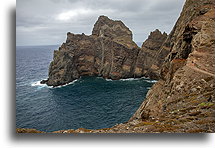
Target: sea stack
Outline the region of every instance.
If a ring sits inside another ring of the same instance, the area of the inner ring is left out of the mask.
[[[163,43],[160,49],[151,39],[143,43],[141,51],[147,50],[151,50],[148,46],[155,45],[157,48],[153,50],[157,51],[155,65],[159,59],[164,62],[160,67],[160,79],[148,92],[146,98],[136,112],[128,122],[111,127],[113,128],[94,130],[88,130],[79,129],[71,132],[109,133],[215,133],[215,96],[214,92],[215,88],[215,32],[214,28],[215,24],[215,1],[211,0],[198,1],[194,0],[187,0],[184,6],[180,16],[172,30]],[[155,34],[161,34],[157,30]],[[57,131],[61,133],[66,131]]]
[[[132,33],[130,29],[121,21],[115,21],[110,19],[106,16],[100,16],[95,24],[91,35],[79,34],[67,33],[67,38],[66,42],[61,45],[58,50],[54,51],[54,56],[53,60],[50,65],[49,70],[49,75],[48,80],[42,81],[42,83],[45,83],[50,86],[57,86],[66,84],[71,82],[76,79],[80,78],[82,76],[97,76],[114,80],[126,78],[141,77],[145,75],[146,71],[144,71],[144,65],[148,64],[146,62],[149,57],[154,55],[146,54],[142,54],[148,51],[145,49],[140,49],[132,39]],[[149,50],[152,50],[152,54],[154,54],[153,50],[157,50],[162,44],[166,38],[167,34],[162,34],[157,30],[151,34],[145,44]],[[145,61],[142,59],[146,59]]]
[[[185,4],[178,20],[168,36],[164,33],[161,33],[157,30],[151,33],[149,37],[143,44],[140,50],[132,40],[132,35],[130,30],[120,21],[113,21],[104,16],[100,16],[94,28],[92,35],[88,36],[84,35],[75,35],[68,32],[67,40],[54,54],[54,59],[50,65],[48,81],[46,83],[53,86],[64,84],[78,78],[82,75],[94,75],[114,79],[124,78],[128,77],[141,76],[147,73],[160,78],[148,92],[146,98],[135,113],[128,122],[119,124],[109,128],[94,130],[80,128],[75,130],[71,129],[56,131],[53,133],[215,133],[215,127],[215,69],[215,0],[186,0]],[[26,129],[18,129],[17,132],[26,132]],[[152,39],[158,37],[159,39]]]

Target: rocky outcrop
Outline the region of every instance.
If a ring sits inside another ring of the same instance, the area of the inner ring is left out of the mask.
[[[133,77],[134,70],[137,56],[139,52],[139,48],[137,46],[132,40],[132,32],[120,21],[114,21],[105,16],[100,16],[95,24],[91,35],[88,36],[84,34],[77,34],[67,33],[67,38],[66,43],[63,43],[58,51],[54,51],[54,58],[50,65],[49,70],[49,77],[46,83],[47,85],[56,86],[66,84],[80,77],[85,75],[90,76],[100,76],[105,78],[116,79]]]
[[[161,70],[161,80],[154,84],[147,94],[146,98],[134,115],[127,123],[117,125],[109,129],[93,130],[86,131],[88,130],[79,129],[72,132],[83,132],[122,133],[155,132],[200,133],[204,132],[211,133],[215,132],[215,84],[215,32],[214,28],[215,24],[215,1],[211,0],[198,1],[192,0],[187,0],[181,14],[172,31],[162,46],[159,50],[159,53],[164,53],[168,51],[170,52],[166,57]],[[62,133],[64,132],[60,131],[58,132]]]
[[[214,83],[215,73],[215,32],[214,28],[215,24],[215,7],[214,9],[215,2],[211,0],[197,1],[191,0],[187,0],[180,17],[165,43],[161,49],[162,50],[169,50],[170,52],[166,58],[161,71],[161,78],[163,79],[156,83],[148,93],[146,99],[135,114],[130,121],[141,119],[143,121],[157,121],[150,129],[145,129],[146,132],[152,131],[157,132],[215,132],[215,116],[214,118],[215,100],[214,93],[215,87]]]
[[[152,79],[159,79],[159,72],[162,64],[164,60],[165,56],[161,56],[159,52],[158,52],[163,44],[167,38],[167,35],[164,31],[163,35],[157,28],[155,31],[151,32],[148,38],[144,43],[143,41],[142,47],[138,55],[136,68],[135,75],[138,76],[144,75],[145,77],[149,77]],[[167,54],[168,53],[164,54],[167,55]]]
[[[95,24],[91,35],[67,33],[67,38],[66,42],[62,44],[59,50],[54,51],[54,56],[53,60],[50,65],[49,70],[49,79],[40,82],[52,86],[57,86],[66,84],[76,79],[80,78],[80,76],[98,76],[115,80],[116,79],[139,77],[145,76],[148,67],[147,64],[151,64],[154,60],[154,54],[162,44],[165,39],[167,35],[166,34],[162,34],[157,30],[151,33],[149,37],[143,45],[144,46],[141,50],[132,39],[132,32],[120,21],[114,21],[105,16],[100,16]]]
[[[110,128],[95,130],[90,130],[84,129],[55,131],[55,133],[128,133],[165,132],[190,133],[215,132],[215,96],[214,92],[215,88],[215,32],[214,28],[215,24],[215,0],[187,0],[181,14],[172,31],[166,40],[158,51],[161,57],[168,53],[162,66],[160,74],[161,78],[148,92],[145,100],[130,120],[126,123],[120,124]]]
[[[158,51],[163,44],[167,37],[167,33],[164,32],[163,35],[157,28],[156,30],[150,33],[150,35],[149,35],[147,40],[142,44],[142,48],[145,49],[149,49],[153,51]]]
[[[94,26],[92,33],[93,36],[99,37],[103,37],[108,38],[112,40],[117,43],[121,44],[129,48],[137,48],[137,47],[136,43],[133,42],[132,38],[132,32],[128,29],[130,28],[126,27],[122,21],[115,21],[110,19],[106,16],[100,16]]]

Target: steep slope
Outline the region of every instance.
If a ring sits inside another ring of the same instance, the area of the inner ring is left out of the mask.
[[[215,2],[211,0],[198,1],[192,0],[187,0],[180,17],[168,38],[164,46],[168,45],[168,50],[171,51],[166,58],[161,71],[161,76],[162,80],[155,84],[151,90],[147,93],[147,98],[132,118],[131,121],[137,119],[150,121],[156,120],[159,127],[154,126],[152,131],[181,132],[215,132],[215,122],[214,111],[215,107],[214,105],[215,101],[214,94],[215,63],[214,59],[215,47],[215,32],[214,28],[215,24]],[[160,50],[167,50],[166,46]],[[162,130],[166,125],[168,128]],[[158,122],[163,123],[162,127]]]
[[[211,132],[215,132],[215,86],[214,82],[215,74],[215,32],[214,28],[215,24],[215,1],[211,0],[198,1],[192,0],[187,0],[184,6],[182,13],[172,31],[160,51],[161,52],[171,51],[166,58],[161,71],[161,80],[156,83],[148,93],[146,99],[133,116],[127,123],[117,125],[109,129],[91,130],[81,129],[70,131],[58,131],[59,133],[68,132],[89,132],[116,133],[147,132],[185,132],[190,133]]]
[[[87,132],[92,133],[127,133],[138,132],[142,133],[147,132],[184,132],[188,133],[215,132],[215,86],[214,82],[215,78],[215,32],[214,28],[215,24],[215,0],[187,0],[181,14],[172,31],[159,51],[161,57],[169,52],[162,67],[160,75],[161,79],[149,90],[145,100],[130,120],[126,123],[120,124],[108,129],[90,130],[84,129],[55,131],[55,133],[83,133]]]

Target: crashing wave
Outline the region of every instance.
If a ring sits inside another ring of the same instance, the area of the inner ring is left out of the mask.
[[[62,85],[55,87],[51,87],[54,88],[59,88],[67,86],[73,84],[79,80],[80,79],[75,79],[77,80],[73,80],[72,82]]]

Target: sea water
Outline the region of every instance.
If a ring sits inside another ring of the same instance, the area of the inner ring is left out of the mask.
[[[108,128],[120,123],[126,122],[135,112],[143,101],[146,94],[155,81],[143,78],[137,79],[132,78],[121,80],[108,80],[98,77],[82,77],[68,85],[55,88],[52,88],[39,83],[42,79],[46,79],[48,76],[48,68],[53,56],[53,51],[58,48],[58,45],[54,45],[50,46],[17,46],[16,49],[16,128],[32,128],[48,132],[59,130],[83,128],[92,129]]]

